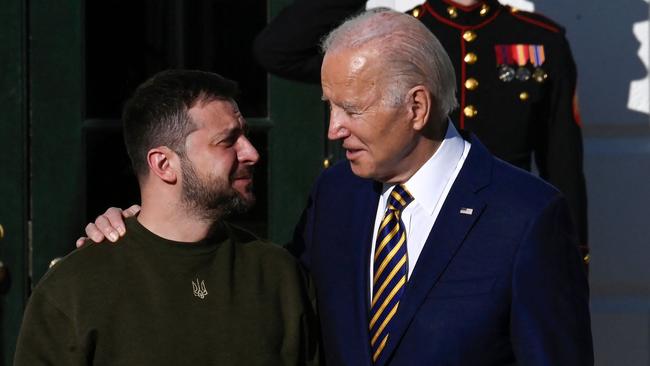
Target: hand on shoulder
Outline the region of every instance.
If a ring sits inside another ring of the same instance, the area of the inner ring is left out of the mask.
[[[107,209],[106,212],[97,217],[94,223],[89,223],[85,229],[86,237],[81,237],[77,239],[76,246],[80,247],[84,245],[87,238],[97,243],[101,243],[105,238],[112,242],[115,242],[126,233],[126,228],[124,224],[124,218],[131,217],[137,215],[140,210],[140,206],[136,204],[124,210],[114,207]]]

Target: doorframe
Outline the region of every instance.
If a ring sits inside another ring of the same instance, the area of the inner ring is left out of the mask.
[[[29,173],[28,128],[27,67],[28,63],[27,44],[27,9],[23,0],[6,0],[0,13],[0,57],[3,61],[3,71],[0,75],[0,109],[2,113],[0,120],[0,146],[2,150],[0,154],[0,224],[3,228],[3,234],[0,240],[0,258],[8,273],[8,282],[0,285],[1,292],[0,309],[0,365],[11,365],[28,290],[27,279],[27,256],[29,224],[29,188],[28,181]]]

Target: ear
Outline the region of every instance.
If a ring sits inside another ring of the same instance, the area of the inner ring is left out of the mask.
[[[164,182],[170,184],[175,184],[178,179],[178,173],[176,169],[178,165],[176,162],[178,159],[178,155],[173,151],[165,146],[150,149],[147,154],[147,160],[150,171]]]
[[[411,120],[413,128],[418,131],[422,131],[426,127],[433,108],[432,98],[430,93],[426,87],[422,85],[417,85],[408,91],[407,107],[411,116]]]

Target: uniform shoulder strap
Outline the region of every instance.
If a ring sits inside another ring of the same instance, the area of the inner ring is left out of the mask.
[[[511,15],[516,19],[550,31],[555,33],[559,33],[564,34],[565,31],[563,27],[549,18],[541,14],[519,10],[510,6],[506,6],[506,8]]]
[[[406,12],[406,13],[411,15],[418,19],[421,18],[425,11],[423,4],[420,4],[411,9],[407,11]]]

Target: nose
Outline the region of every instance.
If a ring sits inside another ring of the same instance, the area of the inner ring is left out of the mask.
[[[350,132],[346,125],[347,122],[345,114],[343,111],[337,108],[332,108],[330,111],[329,125],[328,130],[328,139],[332,140],[336,140],[343,139],[349,136]]]
[[[240,163],[248,165],[252,165],[256,164],[259,160],[259,153],[250,141],[245,135],[239,136],[238,145],[237,156]]]

